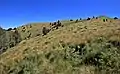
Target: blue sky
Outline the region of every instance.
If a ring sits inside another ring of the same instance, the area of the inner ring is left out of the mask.
[[[54,21],[60,19],[81,18],[80,17],[84,18],[87,17],[102,15],[105,15],[113,17],[116,16],[120,17],[120,0],[0,0],[0,26],[4,27],[2,28],[14,27],[21,26],[19,25],[25,24],[31,22],[39,22]]]

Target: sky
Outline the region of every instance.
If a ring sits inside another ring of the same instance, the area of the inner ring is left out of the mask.
[[[21,26],[21,25],[34,22],[50,22],[58,20],[68,19],[85,18],[95,16],[104,15],[112,17],[116,17],[114,16],[120,17],[120,0],[0,0],[0,26],[4,28],[15,27]]]

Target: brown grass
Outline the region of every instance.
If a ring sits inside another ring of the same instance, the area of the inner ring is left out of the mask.
[[[39,32],[43,26],[50,27],[48,23],[38,24],[32,24],[32,29],[28,28],[27,31],[30,31],[32,34],[33,38],[30,38],[32,39],[22,41],[21,43],[14,47],[10,49],[6,52],[1,55],[0,56],[0,63],[2,63],[8,65],[13,65],[15,60],[22,60],[26,54],[24,54],[24,52],[29,51],[37,51],[39,53],[43,53],[41,52],[46,50],[48,51],[53,49],[53,45],[54,46],[57,48],[58,45],[59,47],[59,42],[62,41],[66,44],[76,44],[85,43],[90,40],[95,38],[96,37],[103,36],[112,40],[119,40],[120,42],[120,24],[117,23],[120,23],[120,21],[110,20],[113,22],[109,22],[105,23],[103,22],[99,19],[95,20],[95,19],[90,21],[84,22],[72,23],[62,28],[60,28],[54,31],[52,31],[45,36],[44,37],[40,36],[35,37],[36,34],[34,33],[39,33]],[[18,27],[19,31],[23,37],[21,38],[24,38],[26,33],[22,33],[21,31],[21,27]],[[64,25],[66,24],[65,22]],[[85,69],[87,68],[82,68]],[[95,73],[90,73],[93,74]],[[88,68],[87,70],[89,70]],[[85,74],[87,74],[86,72]]]

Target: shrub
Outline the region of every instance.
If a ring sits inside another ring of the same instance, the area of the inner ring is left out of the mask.
[[[88,20],[92,19],[88,17],[87,20]]]
[[[52,25],[52,23],[49,24]]]
[[[120,59],[120,52],[119,47],[118,49],[115,45],[113,48],[113,44],[110,43],[109,40],[108,40],[104,38],[101,38],[97,39],[93,40],[95,41],[91,41],[90,43],[80,46],[82,45],[75,45],[69,48],[74,49],[75,49],[75,52],[74,53],[70,53],[69,54],[68,60],[69,58],[72,62],[72,60],[76,60],[77,62],[72,65],[76,66],[74,65],[78,66],[78,64],[81,65],[85,64],[86,65],[92,65],[99,69],[100,71],[104,71],[108,73],[108,72],[113,73],[120,72],[119,69],[120,71],[120,65],[119,67],[120,63],[119,61]],[[69,52],[72,51],[72,52],[74,51],[69,49]]]
[[[42,31],[43,35],[45,35],[51,30],[46,28],[47,27],[43,27]]]
[[[119,18],[115,17],[114,17],[115,20]]]
[[[61,22],[58,20],[57,23],[58,24]]]
[[[14,30],[18,29],[16,28],[12,29]]]
[[[54,22],[53,25],[56,25],[58,23]]]
[[[10,42],[9,44],[9,48],[11,48],[15,46],[14,43],[15,42]]]
[[[6,31],[11,31],[13,29],[11,28],[10,28]]]
[[[82,20],[82,18],[79,19]]]
[[[103,19],[103,22],[106,22],[106,19]]]
[[[98,17],[95,18],[98,19]]]
[[[109,19],[106,19],[106,23],[108,20]]]
[[[79,22],[78,21],[78,19],[76,19],[75,23]]]
[[[22,26],[22,29],[25,29],[25,26]]]
[[[73,21],[71,18],[70,21]]]

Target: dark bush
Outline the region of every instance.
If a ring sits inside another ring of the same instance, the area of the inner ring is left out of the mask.
[[[0,35],[0,47],[1,47],[0,51],[2,51],[2,53],[6,51],[7,49],[12,47],[16,45],[21,41],[21,37],[17,30],[18,29],[11,31],[7,32],[9,31],[6,31],[1,34]]]
[[[58,23],[54,22],[53,25],[56,25]]]
[[[71,18],[70,21],[73,21]]]
[[[18,29],[16,28],[12,29],[14,30]]]
[[[115,17],[114,17],[115,20],[119,18]]]
[[[92,19],[88,17],[87,20],[88,20]]]
[[[51,30],[46,28],[47,27],[43,27],[42,31],[43,35],[45,35]]]
[[[78,21],[78,19],[76,19],[75,23],[79,22]]]
[[[25,32],[26,30],[27,29],[22,29],[22,32]]]
[[[98,19],[98,17],[95,18]]]
[[[25,29],[25,26],[22,26],[22,29]]]
[[[103,22],[106,22],[106,19],[103,19]]]
[[[109,19],[106,19],[106,23],[108,20]]]
[[[54,23],[52,23],[52,26],[54,26]]]
[[[79,19],[82,20],[82,18]]]
[[[64,25],[61,25],[61,27],[64,27]]]
[[[61,26],[61,23],[58,19],[57,24],[57,26]]]
[[[11,31],[13,29],[11,28],[10,28],[6,31]]]
[[[57,23],[58,24],[61,22],[58,20]]]
[[[9,44],[10,49],[11,48],[15,46],[13,42],[12,42],[10,43]]]
[[[52,25],[52,23],[49,24]]]

